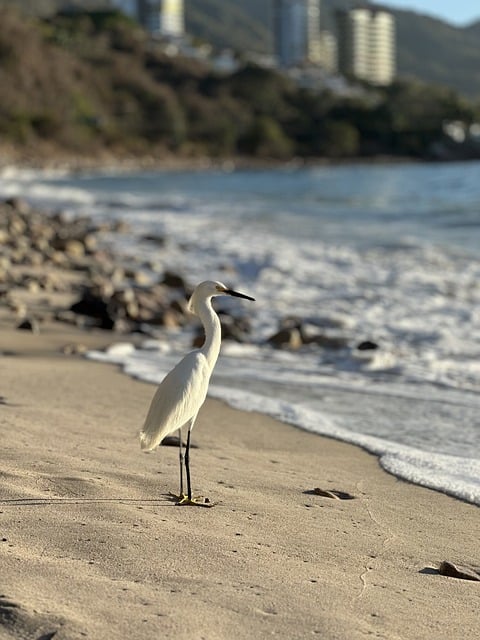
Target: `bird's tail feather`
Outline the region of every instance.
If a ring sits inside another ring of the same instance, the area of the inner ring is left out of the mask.
[[[150,451],[156,447],[158,443],[157,438],[147,432],[143,430],[139,433],[140,437],[140,441],[141,449],[146,451]]]

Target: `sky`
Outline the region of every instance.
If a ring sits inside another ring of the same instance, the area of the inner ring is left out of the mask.
[[[480,19],[480,4],[479,0],[381,0],[378,3],[388,7],[411,10],[432,16],[437,17],[457,26],[463,26]]]

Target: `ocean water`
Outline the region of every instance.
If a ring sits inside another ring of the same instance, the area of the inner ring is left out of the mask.
[[[131,233],[111,239],[122,254],[140,256],[164,269],[180,272],[192,283],[215,278],[258,299],[256,303],[229,299],[228,306],[248,317],[252,325],[250,344],[225,343],[212,379],[210,394],[244,410],[263,412],[310,431],[354,443],[378,455],[381,466],[399,477],[480,505],[480,163],[370,166],[363,165],[228,171],[224,170],[80,174],[28,172],[5,168],[0,175],[0,196],[20,195],[46,208],[129,221]],[[106,353],[90,353],[91,358],[120,364],[127,374],[157,383],[189,348],[192,336],[186,331],[167,331],[137,350],[127,344],[116,344]],[[274,350],[264,342],[287,316],[303,318],[313,330],[345,339],[346,347],[334,350],[307,347],[291,352]],[[367,339],[379,344],[379,349],[360,352],[357,345]],[[164,237],[163,248],[142,239],[147,233]]]

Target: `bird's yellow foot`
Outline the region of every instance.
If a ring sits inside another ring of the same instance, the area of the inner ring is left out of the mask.
[[[170,496],[175,499],[176,506],[184,506],[184,505],[205,507],[209,508],[215,506],[216,503],[210,502],[209,498],[206,498],[202,496],[197,496],[190,499],[185,493],[179,496],[172,493],[171,492]]]

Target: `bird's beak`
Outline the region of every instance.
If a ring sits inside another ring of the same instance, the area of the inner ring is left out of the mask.
[[[231,296],[246,299],[251,301],[255,301],[255,298],[249,296],[245,294],[235,291],[231,289],[225,289],[224,293]]]

